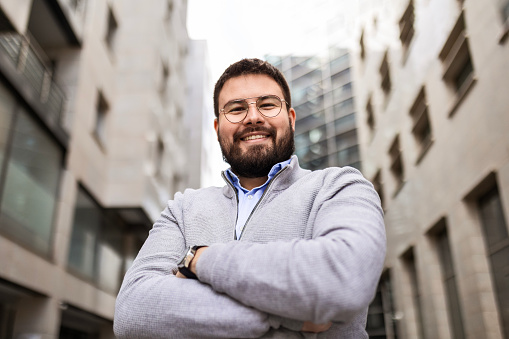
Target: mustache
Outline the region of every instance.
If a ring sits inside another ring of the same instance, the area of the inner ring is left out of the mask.
[[[256,126],[254,127],[248,127],[241,131],[237,132],[233,135],[233,140],[236,141],[240,140],[240,139],[243,135],[247,133],[258,132],[264,132],[269,134],[273,137],[276,133],[276,129],[271,127]]]

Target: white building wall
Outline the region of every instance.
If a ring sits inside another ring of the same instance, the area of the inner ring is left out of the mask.
[[[385,1],[385,6],[368,12],[358,24],[356,36],[358,43],[364,31],[365,59],[360,58],[360,46],[357,42],[354,62],[360,142],[364,173],[371,180],[380,169],[382,178],[388,246],[386,266],[393,274],[396,310],[401,317],[399,329],[401,337],[416,337],[416,323],[404,271],[401,266],[401,255],[411,247],[415,248],[418,277],[421,288],[424,325],[428,338],[447,338],[451,336],[445,301],[445,293],[435,247],[431,243],[430,230],[442,217],[446,217],[466,335],[469,338],[503,338],[480,220],[475,205],[469,202],[468,196],[490,172],[495,172],[507,223],[509,219],[507,173],[508,168],[509,124],[507,89],[509,85],[509,54],[507,41],[500,41],[504,27],[496,1],[414,0],[415,13],[414,36],[406,53],[399,39],[399,22],[409,2],[404,0]],[[463,10],[467,35],[474,71],[474,84],[461,101],[457,100],[454,91],[443,80],[443,66],[439,55],[457,19]],[[420,160],[419,148],[412,132],[413,125],[409,110],[423,84],[425,88],[433,137],[432,145]],[[396,135],[399,135],[404,171],[404,185],[399,189],[390,169],[389,148]],[[379,68],[387,50],[392,88],[387,96],[382,92]],[[366,103],[371,96],[375,120],[374,133],[367,126]]]

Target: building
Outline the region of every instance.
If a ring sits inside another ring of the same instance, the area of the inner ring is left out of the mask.
[[[187,58],[187,81],[188,85],[186,111],[184,118],[185,131],[187,140],[186,142],[188,162],[194,165],[187,169],[187,178],[188,187],[196,189],[201,187],[218,186],[225,185],[219,173],[223,168],[221,161],[222,157],[214,126],[213,99],[209,69],[210,71],[209,63],[207,41],[203,40],[189,40],[189,52]]]
[[[186,103],[185,59],[187,55],[186,0],[26,0],[0,0],[0,338],[113,338],[112,325],[115,299],[124,273],[138,251],[152,223],[174,192],[187,186],[185,136],[181,127]]]
[[[296,125],[295,134],[296,154],[302,167],[313,170],[334,166],[352,166],[360,169],[360,158],[357,138],[356,119],[350,69],[350,56],[346,49],[331,47],[325,56],[290,56],[284,57],[268,56],[267,60],[283,72],[289,84],[292,95],[292,105],[296,111]]]
[[[384,272],[376,299],[368,317],[368,331],[375,338],[509,338],[509,113],[509,20],[509,0],[388,0],[376,9],[365,11],[356,32],[357,48],[352,54],[361,155],[364,175],[371,180],[382,198],[388,239],[388,249]]]

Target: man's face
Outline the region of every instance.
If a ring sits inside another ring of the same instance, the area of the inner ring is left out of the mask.
[[[289,159],[294,150],[294,141],[293,137],[295,125],[295,112],[292,107],[289,111],[284,101],[282,109],[277,117],[269,118],[265,117],[259,112],[254,104],[249,105],[249,109],[246,118],[240,123],[234,124],[229,122],[222,113],[215,121],[214,125],[225,161],[229,163],[234,173],[240,177],[253,178],[266,176],[274,164]],[[280,99],[284,97],[281,88],[273,79],[266,75],[247,75],[229,79],[224,85],[219,95],[219,108],[223,108],[226,103],[233,100],[257,97],[265,95],[277,95]],[[248,99],[247,102],[253,102],[257,99]]]

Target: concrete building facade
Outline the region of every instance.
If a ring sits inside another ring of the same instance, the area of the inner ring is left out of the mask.
[[[187,55],[186,0],[0,0],[0,338],[113,338],[112,325],[115,300],[123,275],[137,253],[153,222],[174,192],[187,186],[185,135],[181,127],[186,104],[185,60]]]
[[[509,96],[509,48],[508,35],[509,0],[389,0],[372,10],[366,10],[356,32],[357,46],[352,58],[353,62],[361,156],[365,176],[372,181],[382,198],[388,239],[388,251],[385,266],[377,297],[368,317],[368,331],[375,338],[509,338]]]

